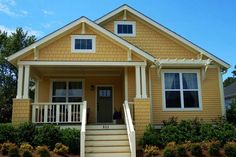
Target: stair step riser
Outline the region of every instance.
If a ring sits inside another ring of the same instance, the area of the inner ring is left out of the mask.
[[[86,153],[85,156],[88,157],[129,157],[132,155],[129,153]]]
[[[119,140],[128,140],[128,139],[127,135],[96,135],[92,136],[88,135],[87,137],[86,135],[86,139],[85,137],[86,141],[94,140],[92,141],[100,141],[98,140],[102,141],[106,141]]]
[[[85,145],[86,147],[89,146],[129,146],[129,142],[127,141],[86,141]]]
[[[87,133],[85,134],[90,135],[99,134],[100,135],[104,135],[119,134],[127,134],[127,131],[125,130],[89,130],[85,132]]]
[[[105,153],[113,153],[113,152],[115,153],[130,152],[130,148],[127,146],[120,146],[118,147],[86,147],[85,150],[86,153],[102,153],[100,152]]]
[[[124,125],[87,125],[86,128],[88,130],[96,130],[103,129],[101,130],[106,129],[112,129],[110,130],[115,129],[126,129],[126,126]]]

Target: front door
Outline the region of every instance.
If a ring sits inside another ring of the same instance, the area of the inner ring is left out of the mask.
[[[98,87],[97,88],[97,122],[100,123],[111,123],[112,121],[112,114],[113,116],[112,110],[113,112],[112,97],[113,93],[112,92],[112,88],[111,86],[105,87],[100,86]]]

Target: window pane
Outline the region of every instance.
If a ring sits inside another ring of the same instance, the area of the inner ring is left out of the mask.
[[[165,84],[165,89],[180,89],[180,88],[179,73],[166,73],[164,74]]]
[[[181,108],[181,102],[180,95],[180,91],[167,91],[165,92],[166,102],[166,108]]]
[[[117,29],[118,27],[118,31],[117,31],[119,34],[122,33],[122,25],[118,24]]]
[[[81,42],[79,43],[81,44],[80,47],[82,49],[86,49],[86,40],[84,39],[80,39]]]
[[[183,88],[186,89],[198,89],[197,78],[197,74],[195,73],[184,73],[182,74],[183,84]]]
[[[68,96],[71,97],[82,97],[83,93],[82,88],[82,82],[69,82],[69,87]]]
[[[133,33],[133,29],[132,25],[127,25],[128,27],[127,33],[132,34]]]
[[[53,97],[52,102],[66,102],[66,98],[64,97]]]
[[[61,97],[66,96],[66,82],[53,82],[53,96],[60,96]]]
[[[187,108],[198,108],[199,106],[199,104],[198,91],[184,91],[184,107]]]
[[[68,102],[82,102],[82,97],[69,97],[68,100]]]
[[[118,34],[132,34],[133,32],[133,25],[129,24],[118,24],[117,27],[118,31],[117,29]]]
[[[80,49],[80,44],[81,46],[80,42],[80,39],[75,39],[75,43],[74,48],[76,49]]]
[[[92,39],[87,39],[87,49],[92,49]]]

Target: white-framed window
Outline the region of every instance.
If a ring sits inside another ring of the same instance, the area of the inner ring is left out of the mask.
[[[163,70],[162,75],[163,98],[163,110],[166,111],[180,111],[184,110],[188,111],[195,110],[202,110],[201,96],[201,92],[200,75],[199,70]]]
[[[71,51],[77,53],[75,52],[88,53],[95,53],[96,49],[96,36],[94,35],[72,35],[71,38]]]
[[[114,30],[115,34],[119,35],[120,36],[128,36],[132,37],[136,36],[136,22],[134,21],[115,21],[114,24]]]
[[[53,80],[52,83],[52,102],[82,102],[83,100],[84,95],[83,86],[83,81],[77,80]]]

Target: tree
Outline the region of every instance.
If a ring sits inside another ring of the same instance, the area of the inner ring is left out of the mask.
[[[236,64],[234,68],[235,69],[235,71],[234,69],[231,73],[234,75],[231,77],[229,77],[223,82],[224,86],[225,87],[230,85],[236,81],[236,68]]]
[[[236,124],[236,96],[232,101],[232,102],[229,109],[226,110],[226,113],[227,121],[231,123]]]
[[[17,68],[4,59],[7,57],[13,54],[27,46],[35,42],[36,39],[35,36],[28,36],[27,32],[24,32],[22,28],[17,28],[15,32],[9,35],[5,32],[0,31],[0,123],[9,122],[11,121],[12,103],[12,98],[15,98],[16,94],[17,80],[18,75],[17,70]]]

